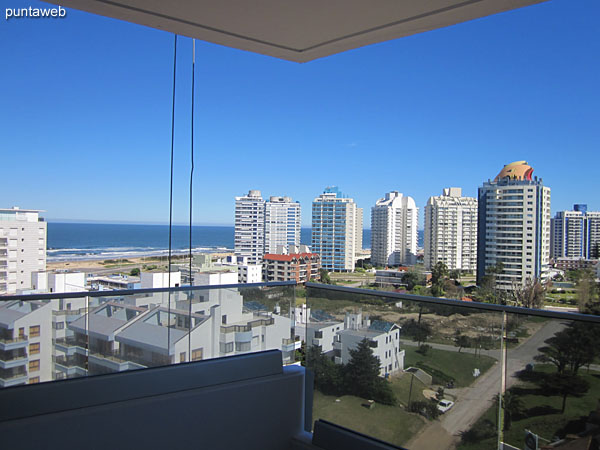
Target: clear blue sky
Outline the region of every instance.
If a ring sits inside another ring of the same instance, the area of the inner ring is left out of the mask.
[[[196,83],[196,169],[194,199],[194,222],[204,224],[232,224],[234,197],[258,188],[266,195],[289,195],[303,203],[303,224],[310,224],[310,202],[328,185],[337,185],[365,209],[365,228],[369,228],[370,207],[390,189],[415,197],[422,218],[426,200],[448,186],[461,186],[465,194],[475,196],[479,185],[511,161],[526,159],[552,190],[552,211],[571,208],[572,203],[587,203],[592,210],[600,210],[598,171],[600,167],[600,2],[596,0],[553,0],[546,3],[407,38],[362,48],[302,65],[206,43],[197,42]],[[0,124],[1,144],[0,207],[44,208],[47,218],[168,223],[168,206],[173,36],[169,33],[72,10],[64,20],[24,19],[5,21],[3,7],[0,29]],[[176,146],[175,221],[187,222],[189,151],[189,110],[191,39],[181,38],[179,47]],[[5,0],[4,7],[49,6],[37,1]]]

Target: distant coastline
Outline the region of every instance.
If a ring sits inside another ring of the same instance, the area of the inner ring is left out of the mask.
[[[79,222],[60,222],[48,221],[47,262],[78,261],[146,257],[151,256],[164,256],[168,255],[169,233],[169,225],[151,224],[118,224]],[[197,225],[192,227],[192,253],[226,253],[233,252],[234,240],[234,226],[207,226]],[[172,225],[172,255],[184,254],[189,251],[189,228],[184,225]],[[311,245],[311,228],[301,228],[301,244]],[[370,248],[371,231],[365,228],[363,236],[363,248]],[[423,231],[419,231],[419,246],[422,246]]]

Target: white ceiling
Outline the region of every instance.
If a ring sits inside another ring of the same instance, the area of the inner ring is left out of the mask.
[[[547,0],[211,0],[53,0],[61,5],[127,21],[223,45],[297,62],[305,62],[374,43],[398,38],[541,2]]]

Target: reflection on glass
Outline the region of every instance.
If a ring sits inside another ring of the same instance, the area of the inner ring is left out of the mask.
[[[503,313],[389,297],[380,292],[356,293],[341,290],[310,287],[307,292],[308,323],[303,327],[306,345],[305,365],[314,371],[315,381],[313,419],[324,419],[397,445],[413,449],[438,448],[451,448],[459,443],[461,432],[468,429],[490,405],[500,385],[500,353]]]
[[[301,342],[295,340],[293,310],[294,286],[221,288],[216,286],[208,288],[137,294],[96,296],[66,299],[0,302],[0,386],[5,387],[174,364],[273,349],[282,350],[284,364],[293,363]]]

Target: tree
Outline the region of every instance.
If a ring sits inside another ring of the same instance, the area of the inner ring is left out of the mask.
[[[509,431],[512,424],[513,419],[518,418],[523,412],[523,408],[524,408],[522,399],[508,390],[503,396],[504,420],[504,431]]]
[[[541,283],[539,279],[533,279],[527,278],[524,284],[514,284],[510,295],[513,301],[519,306],[527,308],[533,308],[538,309],[542,307],[546,296],[546,286]]]
[[[576,376],[580,367],[593,363],[594,357],[598,354],[597,345],[599,334],[597,327],[581,322],[574,322],[545,341],[547,345],[539,348],[540,354],[534,357],[536,361],[553,364],[557,369],[557,373],[562,374],[569,372]]]
[[[452,280],[457,281],[459,280],[461,275],[461,271],[459,269],[455,269],[449,272],[449,278]]]
[[[321,282],[325,284],[332,284],[332,282],[328,272],[324,269],[322,267],[319,271],[320,277]]]
[[[579,272],[579,276],[577,280],[576,285],[578,304],[580,312],[584,312],[589,309],[595,307],[593,306],[596,302],[596,286],[594,274],[591,270],[583,270]]]
[[[415,272],[411,270],[412,271],[407,271],[403,276],[402,280],[407,286],[407,290],[411,291],[419,282],[419,275]]]
[[[132,268],[129,275],[132,276],[139,276],[140,274],[140,269],[138,268]]]
[[[403,334],[407,336],[411,336],[417,343],[421,343],[426,341],[428,337],[432,334],[432,330],[430,325],[426,323],[420,323],[412,319],[410,319],[404,323],[402,327]]]
[[[471,347],[472,342],[470,338],[466,335],[462,335],[458,329],[456,334],[455,341],[455,346],[459,347],[459,353],[461,352],[462,348],[467,348]]]
[[[395,404],[395,397],[388,382],[379,376],[380,370],[380,359],[373,355],[370,345],[370,341],[365,337],[358,345],[355,349],[349,349],[350,359],[345,368],[346,385],[351,394],[367,399],[372,399],[381,403],[388,404]]]
[[[439,260],[432,269],[432,277],[431,279],[432,283],[431,292],[434,297],[440,297],[444,295],[444,283],[448,275],[448,270],[446,264]]]
[[[306,367],[310,369],[314,372],[315,384],[315,388],[325,394],[334,395],[339,395],[344,392],[343,366],[336,364],[323,354],[320,346],[309,346],[306,352],[305,363]]]

